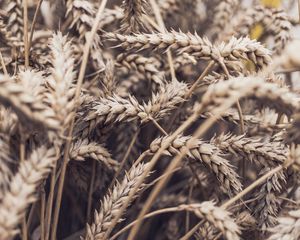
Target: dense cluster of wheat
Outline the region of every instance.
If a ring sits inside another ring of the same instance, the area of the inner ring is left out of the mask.
[[[0,0],[0,239],[44,240],[73,239],[100,240],[225,239],[232,240],[243,239],[300,240],[300,109],[299,79],[300,59],[298,55],[300,48],[294,35],[299,21],[290,11],[298,5],[296,1],[265,0],[258,1],[218,0],[17,0]]]

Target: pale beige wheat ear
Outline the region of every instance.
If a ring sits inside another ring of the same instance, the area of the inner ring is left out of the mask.
[[[106,98],[102,98],[98,101],[95,101],[91,104],[86,105],[81,111],[85,112],[87,109],[87,115],[83,121],[78,121],[78,128],[82,135],[85,136],[94,130],[95,127],[99,124],[103,126],[107,126],[119,122],[129,122],[134,120],[138,120],[142,123],[148,122],[152,119],[157,120],[167,115],[180,103],[184,101],[184,97],[188,91],[187,84],[174,81],[164,86],[158,94],[153,94],[152,98],[148,102],[141,105],[135,98],[129,95],[128,99],[122,98],[116,95]]]
[[[152,49],[165,51],[169,49],[172,49],[176,51],[180,54],[187,53],[199,59],[208,60],[213,60],[217,62],[223,67],[224,63],[227,67],[235,70],[239,68],[241,64],[238,60],[251,60],[258,68],[262,68],[271,62],[270,51],[262,46],[259,42],[252,40],[247,37],[236,39],[238,38],[232,37],[228,43],[222,43],[215,46],[206,38],[201,38],[196,32],[195,34],[172,31],[170,32],[146,34],[123,35],[114,33],[106,33],[107,39],[111,41],[117,41],[121,42],[119,46],[126,49],[139,49],[139,50],[152,48]]]
[[[95,14],[95,10],[94,6],[91,2],[84,0],[67,0],[66,3],[66,7],[67,9],[66,14],[66,18],[70,18],[72,20],[70,25],[67,27],[71,28],[75,27],[78,31],[80,35],[80,38],[84,38],[85,33],[91,29],[92,27],[93,22],[93,18]]]
[[[103,13],[101,20],[100,20],[98,28],[101,29],[108,27],[113,23],[117,22],[123,19],[124,15],[122,8],[118,7],[119,6],[115,6],[113,7],[115,8],[111,9],[106,8]]]
[[[8,14],[9,18],[8,17],[8,22],[6,26],[6,28],[9,33],[16,41],[15,43],[17,46],[22,45],[23,45],[23,16],[22,1],[20,0],[11,0],[7,6],[6,10]]]
[[[9,187],[10,180],[13,175],[13,174],[9,166],[12,162],[12,158],[13,159],[9,150],[8,139],[6,139],[6,137],[1,136],[0,139],[0,145],[1,149],[0,156],[0,202],[1,202],[3,198],[5,193]]]
[[[238,77],[236,78],[232,78],[227,81],[221,82],[211,85],[203,96],[201,103],[204,109],[204,107],[213,114],[218,111],[219,106],[220,106],[226,101],[238,98],[239,92],[237,91],[246,90],[245,86],[248,86],[248,92],[247,96],[258,101],[262,106],[266,106],[270,108],[273,108],[279,112],[286,114],[288,116],[290,116],[299,109],[299,96],[285,88],[280,88],[277,84],[265,82],[265,79],[260,77]]]
[[[216,206],[214,202],[208,201],[199,204],[185,205],[180,206],[178,207],[192,212],[198,217],[203,218],[220,231],[221,231],[224,236],[229,240],[237,240],[241,238],[239,236],[241,232],[238,226],[232,217],[231,217],[229,212],[221,208]]]
[[[11,78],[1,75],[0,76],[0,102],[5,106],[11,107],[18,116],[20,122],[24,123],[24,126],[31,128],[29,129],[43,128],[57,130],[60,128],[59,123],[53,110],[43,103],[43,98],[41,94],[37,94],[33,92],[30,86],[33,82],[22,81],[18,83],[14,82]],[[24,75],[20,75],[20,77],[28,76],[27,74],[31,75],[35,75],[35,73],[26,71]],[[38,82],[34,89],[39,87]],[[28,91],[30,87],[31,91]]]
[[[214,11],[213,25],[213,29],[214,33],[218,33],[224,31],[225,28],[227,24],[229,24],[232,17],[236,9],[239,4],[239,1],[237,0],[226,0],[224,1],[220,1],[216,7]]]
[[[235,29],[237,30],[239,34],[246,36],[250,33],[251,29],[255,24],[260,23],[263,25],[264,29],[267,34],[273,34],[274,36],[275,44],[272,50],[277,54],[282,52],[287,43],[291,38],[291,23],[287,14],[281,9],[272,9],[263,7],[258,5],[253,8],[249,8],[242,17],[239,22]]]
[[[71,19],[71,23],[67,26],[70,31],[73,27],[78,31],[79,35],[79,40],[86,44],[87,40],[90,31],[91,31],[94,22],[96,11],[94,4],[92,2],[84,0],[67,0],[66,3],[67,10],[66,13],[66,18]],[[100,36],[97,34],[93,37],[92,50],[90,53],[92,59],[94,60],[93,63],[96,67],[100,69],[104,67],[104,63],[103,60],[101,46],[100,48],[101,43]]]
[[[131,69],[135,70],[144,75],[150,80],[152,81],[159,86],[164,85],[165,83],[165,77],[163,72],[158,69],[158,68],[161,64],[157,59],[153,57],[149,58],[143,57],[142,55],[136,54],[131,54],[127,55],[123,53],[117,56],[117,62],[120,66],[124,66],[126,69],[131,70]]]
[[[94,215],[94,221],[91,225],[87,225],[85,240],[100,240],[104,238],[107,229],[109,229],[111,224],[114,219],[118,214],[120,209],[121,209],[123,204],[128,198],[130,193],[136,186],[136,185],[140,180],[142,174],[146,168],[147,168],[148,164],[138,164],[136,167],[132,167],[121,182],[116,184],[109,193],[105,196],[101,203],[100,208],[98,212],[96,211]],[[141,185],[136,191],[134,196],[131,201],[138,196],[138,193],[143,189],[145,185]]]
[[[254,196],[257,200],[252,204],[253,210],[254,215],[257,220],[257,224],[260,229],[264,232],[266,231],[268,227],[271,227],[277,224],[277,215],[280,209],[280,203],[279,196],[285,186],[286,178],[282,171],[275,174],[266,181],[256,192]],[[264,175],[266,172],[270,171],[270,168],[266,168],[261,171],[260,175]]]
[[[284,240],[285,239],[294,240],[298,240],[300,236],[300,210],[296,210],[292,211],[289,211],[286,216],[279,217],[278,220],[279,224],[272,228],[268,230],[273,234],[267,239],[270,240],[276,240],[280,239]]]
[[[123,0],[122,2],[122,6],[124,13],[122,21],[121,30],[126,33],[138,32],[147,28],[145,22],[144,24],[143,15],[147,15],[147,10],[149,11],[148,1],[144,0]]]
[[[21,162],[19,166],[18,171],[11,179],[10,183],[9,188],[4,194],[4,196],[1,202],[0,211],[0,239],[12,239],[18,232],[17,228],[29,205],[36,200],[36,196],[38,189],[39,185],[48,175],[56,160],[56,153],[55,149],[51,147],[49,148],[43,146],[39,148],[34,150],[26,161]]]
[[[255,138],[247,137],[244,135],[234,136],[236,135],[229,134],[225,135],[223,134],[211,140],[215,144],[224,152],[232,153],[236,155],[239,155],[252,161],[259,165],[270,166],[274,166],[282,163],[286,160],[288,151],[284,145],[277,142],[267,141],[263,142],[261,138]]]
[[[222,155],[219,149],[212,144],[206,143],[200,140],[192,141],[190,136],[178,136],[164,152],[165,156],[166,155],[176,156],[178,152],[187,147],[189,150],[187,156],[191,158],[199,161],[203,164],[216,176],[225,192],[230,195],[235,194],[242,190],[242,185],[237,174],[234,169],[234,168]],[[153,141],[150,146],[150,153],[155,154],[161,147],[167,141],[168,137],[164,137],[162,138],[158,138]]]
[[[113,60],[109,59],[106,64],[105,66],[105,70],[103,79],[101,84],[103,85],[104,91],[103,95],[106,96],[112,96],[116,89],[116,85],[115,68],[115,63]]]
[[[86,139],[84,140],[75,142],[71,147],[70,154],[70,159],[73,160],[79,161],[83,161],[87,158],[91,158],[106,166],[109,169],[116,169],[118,166],[118,162],[117,162],[111,158],[111,154],[104,147],[99,144],[95,142],[90,142]]]
[[[50,47],[52,55],[51,61],[53,68],[51,69],[52,75],[47,79],[47,83],[48,90],[45,94],[49,103],[52,107],[55,112],[57,118],[62,126],[66,129],[66,128],[70,122],[75,103],[74,102],[75,88],[74,81],[75,77],[74,64],[74,58],[73,58],[71,42],[68,41],[66,36],[64,36],[59,32],[53,35]]]

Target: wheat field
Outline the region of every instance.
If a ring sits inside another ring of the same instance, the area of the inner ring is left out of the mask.
[[[299,31],[300,1],[291,0],[69,0],[0,0],[0,240],[190,240],[239,240],[300,240],[300,122],[300,48]]]

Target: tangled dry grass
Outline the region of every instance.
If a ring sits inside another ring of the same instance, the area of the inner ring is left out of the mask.
[[[0,222],[0,239],[67,240],[84,239],[89,240],[180,239],[236,240],[243,239],[296,240],[300,239],[300,108],[299,74],[300,66],[300,45],[296,35],[300,17],[291,12],[297,7],[297,1],[263,0],[259,1],[217,0],[40,0],[0,0]]]

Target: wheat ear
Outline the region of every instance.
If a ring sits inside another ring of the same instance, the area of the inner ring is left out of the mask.
[[[192,141],[190,136],[178,136],[164,152],[164,154],[174,156],[180,151],[186,147],[189,149],[187,156],[193,159],[197,159],[206,166],[211,170],[220,182],[223,189],[231,195],[242,190],[242,186],[237,174],[234,170],[232,165],[226,159],[222,157],[219,149],[213,145],[199,140]],[[164,137],[162,138],[158,138],[153,141],[150,146],[150,153],[155,154],[168,139],[168,137]]]
[[[223,42],[220,44],[215,46],[206,38],[201,38],[196,32],[195,34],[172,31],[170,32],[146,34],[123,35],[114,33],[106,33],[106,37],[112,41],[117,41],[121,42],[120,47],[127,49],[147,49],[151,48],[157,50],[161,50],[165,51],[169,49],[173,49],[180,53],[187,53],[199,59],[209,60],[213,60],[217,62],[222,66],[225,64],[228,68],[237,69],[239,66],[238,60],[249,60],[255,64],[259,69],[267,65],[271,62],[270,51],[265,48],[255,40],[251,40],[247,37],[236,39],[238,38],[232,37],[227,44]]]
[[[56,156],[56,152],[54,148],[50,148],[48,149],[44,146],[43,146],[33,151],[29,158],[25,161],[20,163],[18,171],[11,180],[9,190],[5,192],[5,194],[1,202],[0,213],[0,239],[10,239],[17,234],[17,227],[25,213],[27,208],[30,204],[36,200],[36,192],[38,187],[42,180],[46,178],[52,167],[57,159]]]
[[[142,174],[146,168],[147,168],[148,164],[139,164],[135,167],[132,167],[126,175],[121,183],[117,183],[113,188],[111,192],[106,195],[103,200],[99,212],[95,212],[94,217],[94,221],[91,225],[87,225],[87,230],[85,238],[87,240],[99,240],[103,239],[107,229],[109,228],[112,221],[118,213],[123,204],[128,197],[131,190],[135,188],[138,181],[139,181]],[[134,196],[131,201],[138,196],[138,193],[145,187],[142,184],[136,191]]]

